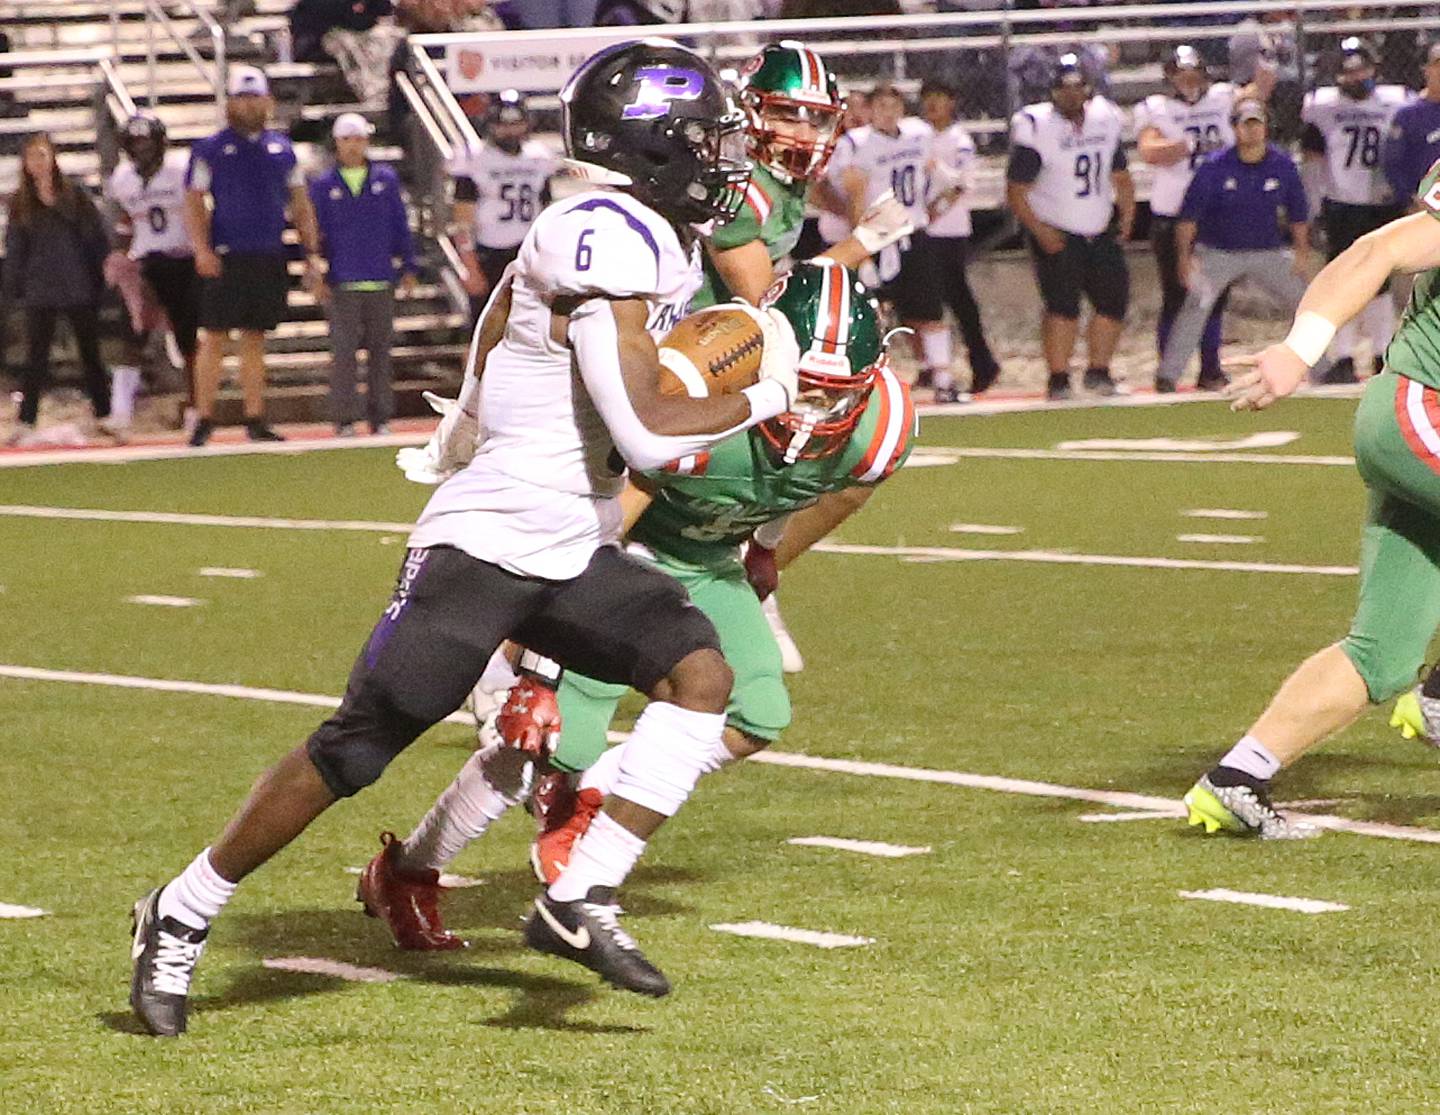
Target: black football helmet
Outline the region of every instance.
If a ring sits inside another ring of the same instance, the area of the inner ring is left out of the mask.
[[[597,52],[577,69],[560,93],[566,153],[582,177],[595,182],[623,186],[668,219],[677,223],[729,222],[740,210],[752,167],[745,157],[745,118],[719,77],[702,57],[672,41],[654,38],[617,44]]]
[[[148,113],[136,113],[127,120],[121,131],[121,149],[136,163],[158,162],[163,156],[167,142],[167,130],[162,120],[156,116]],[[146,151],[147,140],[150,148]]]
[[[1336,82],[1341,92],[1352,99],[1361,100],[1368,98],[1376,86],[1375,71],[1377,60],[1373,47],[1361,37],[1349,36],[1340,43],[1340,67]]]

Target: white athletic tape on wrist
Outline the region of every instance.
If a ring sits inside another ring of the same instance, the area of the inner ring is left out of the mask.
[[[749,402],[751,413],[749,424],[774,418],[788,410],[790,405],[789,393],[784,384],[776,380],[766,379],[743,389],[741,393]]]
[[[521,654],[518,665],[518,670],[522,673],[530,674],[539,678],[554,687],[558,685],[563,670],[558,663],[526,648]]]
[[[1299,315],[1284,342],[1308,367],[1314,367],[1323,357],[1337,331],[1337,326],[1316,312],[1306,311]]]

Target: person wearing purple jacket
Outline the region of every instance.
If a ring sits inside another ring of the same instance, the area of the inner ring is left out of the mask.
[[[1429,46],[1423,68],[1424,85],[1419,97],[1396,112],[1383,153],[1383,169],[1396,199],[1413,198],[1421,181],[1434,163],[1440,159],[1440,41]]]
[[[322,252],[328,264],[327,280],[317,286],[317,297],[328,305],[333,356],[330,380],[330,403],[337,436],[353,436],[360,411],[357,389],[358,351],[363,346],[367,353],[366,417],[372,434],[384,434],[393,411],[391,350],[394,332],[396,265],[398,259],[402,290],[408,294],[414,289],[417,268],[414,247],[398,177],[392,168],[372,163],[368,157],[370,125],[359,113],[345,113],[332,126],[338,163],[330,172],[308,184],[319,227]]]
[[[1196,171],[1182,202],[1176,233],[1179,277],[1189,291],[1164,349],[1156,379],[1174,389],[1197,347],[1206,321],[1219,297],[1234,283],[1245,278],[1256,283],[1292,313],[1305,292],[1309,255],[1308,208],[1300,175],[1291,156],[1269,142],[1268,109],[1262,101],[1249,99],[1238,102],[1231,116],[1237,143],[1210,156]],[[1281,230],[1282,212],[1294,249],[1287,248]]]

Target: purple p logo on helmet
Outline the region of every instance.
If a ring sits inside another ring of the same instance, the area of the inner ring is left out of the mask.
[[[622,119],[647,119],[668,115],[672,101],[685,101],[697,99],[704,91],[705,83],[703,74],[691,69],[663,65],[640,68],[635,73],[640,84],[635,100],[624,106]]]

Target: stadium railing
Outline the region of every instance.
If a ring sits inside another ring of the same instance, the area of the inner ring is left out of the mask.
[[[209,9],[190,0],[167,0],[171,6],[180,9],[184,16],[198,20],[210,39],[213,60],[207,61],[159,0],[145,0],[148,82],[148,96],[152,107],[157,97],[157,30],[163,31],[190,61],[214,92],[218,120],[224,122],[228,71],[225,30]]]

